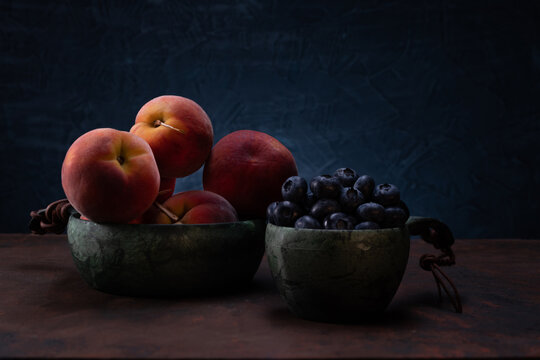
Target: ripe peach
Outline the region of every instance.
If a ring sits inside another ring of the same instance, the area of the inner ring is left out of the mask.
[[[175,187],[176,179],[172,178],[162,178],[160,185],[159,193],[155,201],[161,204],[171,197],[174,192]],[[150,208],[141,216],[129,222],[135,224],[148,223],[152,223],[153,219],[156,217],[158,212],[160,211],[158,207],[154,206],[150,206]]]
[[[214,223],[233,222],[238,221],[237,213],[234,208],[226,199],[219,195],[208,191],[196,190],[192,190],[175,194],[162,204],[163,211],[152,211],[156,216],[148,222],[163,224],[180,223],[187,224],[197,224]],[[171,219],[171,215],[178,218]],[[164,211],[171,213],[167,215]]]
[[[159,191],[158,197],[156,199],[157,202],[162,203],[165,201],[173,195],[176,183],[176,179],[174,178],[161,178],[160,186]]]
[[[135,219],[130,221],[129,224],[139,224],[143,223],[142,221],[142,217],[139,217]],[[92,221],[86,217],[81,215],[80,218],[81,220],[90,221]]]
[[[135,123],[129,131],[143,138],[149,143],[153,151],[161,176],[168,178],[184,177],[196,171],[202,166],[210,151],[213,143],[213,130],[211,122],[204,110],[194,101],[180,96],[164,95],[155,98],[146,103],[139,111],[136,117]]]
[[[213,148],[210,155],[205,164],[203,175],[203,186],[205,190],[212,191],[226,198],[236,209],[241,219],[258,218],[264,218],[267,207],[270,203],[281,199],[281,185],[288,177],[298,175],[297,167],[293,156],[289,150],[275,138],[265,133],[249,130],[240,130],[224,136]]]
[[[99,128],[84,134],[75,141],[68,150],[63,163],[61,175],[63,189],[68,199],[75,209],[85,217],[96,222],[127,223],[143,214],[151,205],[158,195],[160,183],[159,171],[150,147],[143,139],[131,133],[107,128]]]

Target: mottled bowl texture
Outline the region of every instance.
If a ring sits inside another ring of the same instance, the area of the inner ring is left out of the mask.
[[[91,287],[109,293],[134,296],[175,296],[211,294],[227,292],[248,285],[259,266],[264,252],[264,238],[266,224],[261,220],[246,221],[230,223],[191,225],[125,224],[100,224],[80,219],[77,213],[70,217],[67,228],[68,239],[75,265],[83,278]]]
[[[365,319],[383,312],[391,301],[401,282],[409,258],[410,237],[408,227],[377,230],[326,230],[298,229],[268,224],[266,231],[266,251],[271,272],[278,289],[291,312],[300,317],[311,320],[330,322],[350,322]]]

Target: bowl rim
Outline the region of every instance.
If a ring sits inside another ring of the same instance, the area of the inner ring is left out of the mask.
[[[209,223],[199,224],[169,224],[135,223],[98,223],[91,220],[87,220],[81,219],[81,214],[77,212],[73,212],[69,217],[69,221],[77,221],[78,223],[100,225],[98,226],[119,227],[127,227],[125,226],[136,228],[134,227],[155,228],[180,228],[199,227],[203,228],[220,227],[228,227],[253,224],[256,225],[266,220],[257,218],[253,219],[241,220],[234,222]]]
[[[408,228],[406,224],[401,227],[386,228],[378,229],[349,229],[351,230],[345,229],[321,229],[299,228],[291,227],[275,225],[276,224],[267,223],[267,229],[271,227],[289,229],[285,231],[304,232],[311,232],[316,233],[314,232],[335,233],[350,233],[354,232],[379,233],[394,231],[401,231]]]

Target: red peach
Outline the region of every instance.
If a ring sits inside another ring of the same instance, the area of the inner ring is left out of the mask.
[[[136,117],[135,123],[129,131],[143,138],[149,143],[153,151],[161,176],[167,178],[173,178],[184,177],[196,171],[202,166],[210,151],[213,143],[213,130],[211,122],[207,114],[196,102],[180,96],[164,95],[155,98],[146,103],[139,111]]]
[[[171,197],[174,192],[175,187],[176,179],[172,178],[162,178],[161,181],[159,194],[155,201],[161,204]],[[143,223],[151,223],[159,211],[158,207],[154,206],[150,206],[150,208],[141,216],[131,221],[130,223],[138,224]]]
[[[251,130],[240,130],[224,136],[213,148],[210,155],[205,164],[203,174],[203,186],[205,190],[212,191],[226,198],[237,209],[240,219],[259,218],[265,218],[266,208],[270,203],[281,199],[281,186],[288,177],[298,175],[297,167],[293,156],[289,150],[275,138],[265,133]]]
[[[166,201],[162,205],[165,210],[175,215],[179,220],[173,219],[162,211],[152,211],[156,216],[148,222],[154,223],[163,224],[179,223],[188,224],[222,223],[238,221],[237,213],[234,208],[226,199],[219,195],[208,191],[196,190],[192,190],[175,194]]]
[[[142,217],[139,217],[135,219],[130,221],[129,224],[141,224],[142,222]],[[80,218],[82,220],[89,221],[91,220],[86,217],[81,215]]]
[[[72,205],[81,215],[95,222],[116,223],[127,223],[143,214],[151,205],[157,196],[160,184],[159,172],[150,146],[141,138],[128,132],[105,128],[99,128],[84,134],[73,143],[67,152],[62,167],[62,185],[66,196]]]
[[[157,202],[162,203],[172,196],[173,195],[176,183],[176,179],[174,178],[161,178],[159,192],[158,196],[156,200]]]

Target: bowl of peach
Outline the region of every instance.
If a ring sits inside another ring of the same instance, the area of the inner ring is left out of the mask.
[[[82,278],[93,288],[109,293],[134,296],[162,296],[195,295],[217,293],[248,286],[259,266],[264,252],[264,238],[266,223],[262,220],[254,220],[207,224],[104,224],[82,219],[78,213],[73,213],[69,219],[67,227],[68,240],[74,262]]]
[[[265,133],[249,130],[239,130],[225,136],[215,145],[212,123],[203,108],[191,99],[174,95],[162,95],[150,100],[140,108],[129,131],[107,128],[94,129],[79,136],[68,149],[62,165],[61,182],[66,198],[53,203],[45,209],[33,212],[30,227],[33,233],[63,232],[65,228],[75,265],[86,282],[93,288],[114,294],[147,296],[162,295],[195,295],[228,291],[249,284],[263,257],[266,223],[263,219],[266,205],[279,197],[281,183],[285,178],[297,174],[296,164],[290,151],[276,139]],[[184,190],[175,194],[176,179],[190,176],[203,167],[202,190]]]
[[[225,291],[248,284],[258,267],[264,251],[264,233],[265,225],[263,221],[239,221],[235,208],[223,197],[213,192],[201,190],[190,190],[173,194],[175,181],[163,176],[149,144],[137,135],[113,129],[95,129],[79,137],[68,150],[62,169],[62,184],[73,212],[67,223],[67,235],[74,262],[84,280],[93,288],[114,294],[147,296],[160,295],[191,295]]]

